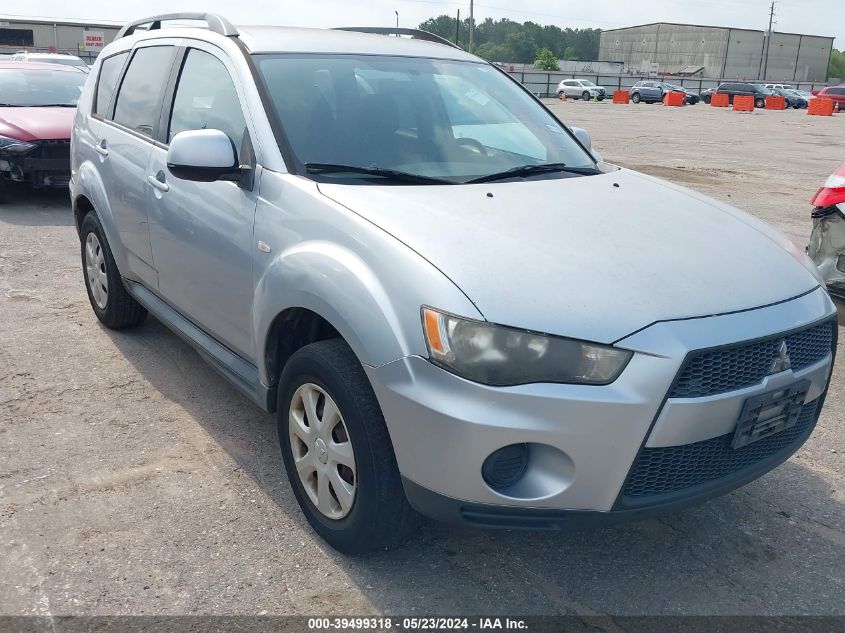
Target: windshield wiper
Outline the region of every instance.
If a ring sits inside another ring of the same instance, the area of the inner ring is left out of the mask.
[[[495,173],[465,181],[466,184],[481,183],[507,179],[509,178],[526,176],[545,173],[560,172],[564,172],[585,175],[594,175],[600,173],[595,167],[570,167],[563,163],[547,163],[545,164],[534,164],[518,166],[504,171]]]
[[[34,104],[27,107],[73,107],[73,108],[77,107],[77,104],[65,103],[50,103],[46,104]]]
[[[310,173],[324,174],[333,173],[356,173],[376,176],[397,181],[421,184],[456,184],[451,181],[443,179],[389,169],[376,167],[367,167],[350,165],[326,163],[306,163],[305,168]]]

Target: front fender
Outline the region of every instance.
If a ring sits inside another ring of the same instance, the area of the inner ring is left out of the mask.
[[[409,355],[427,356],[420,315],[421,305],[430,305],[472,318],[483,318],[474,305],[448,277],[413,250],[376,225],[322,194],[314,181],[264,170],[260,178],[261,197],[256,213],[255,237],[275,250],[257,254],[254,261],[255,287],[253,311],[253,327],[260,379],[267,385],[271,383],[267,363],[267,343],[273,323],[280,314],[291,308],[306,308],[327,320],[347,342],[363,364],[379,366]]]

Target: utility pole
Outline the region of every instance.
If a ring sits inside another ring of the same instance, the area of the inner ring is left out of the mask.
[[[395,10],[396,20],[396,28],[399,28],[399,15],[398,10]]]
[[[764,82],[767,77],[767,70],[770,47],[772,36],[772,29],[774,13],[775,3],[773,0],[771,4],[769,25],[766,37],[765,54],[763,64],[762,76],[761,78]]]
[[[474,34],[474,15],[473,0],[470,0],[470,14],[469,19],[470,23],[469,26],[469,41],[468,52],[472,53],[473,48]]]
[[[459,42],[460,28],[460,9],[458,9],[457,12],[456,29],[455,42],[456,46],[460,46]]]

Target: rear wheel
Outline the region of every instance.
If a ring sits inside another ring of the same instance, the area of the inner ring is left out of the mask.
[[[755,100],[755,108],[761,109],[765,107],[765,100],[761,98],[759,98]]]
[[[332,547],[345,553],[361,553],[402,543],[418,525],[419,517],[406,500],[391,442],[379,404],[359,361],[345,342],[338,338],[314,343],[299,349],[286,364],[281,378],[277,416],[278,430],[286,471],[297,500],[310,525]]]
[[[92,307],[98,319],[109,329],[120,329],[137,325],[144,321],[148,312],[127,291],[118,270],[101,224],[94,212],[86,214],[81,226],[81,254],[87,292]]]

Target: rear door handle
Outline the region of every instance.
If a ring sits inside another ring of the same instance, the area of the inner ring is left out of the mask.
[[[169,191],[169,185],[165,181],[165,176],[163,171],[159,171],[155,176],[151,175],[147,176],[147,182],[155,188],[160,191],[165,192]]]

